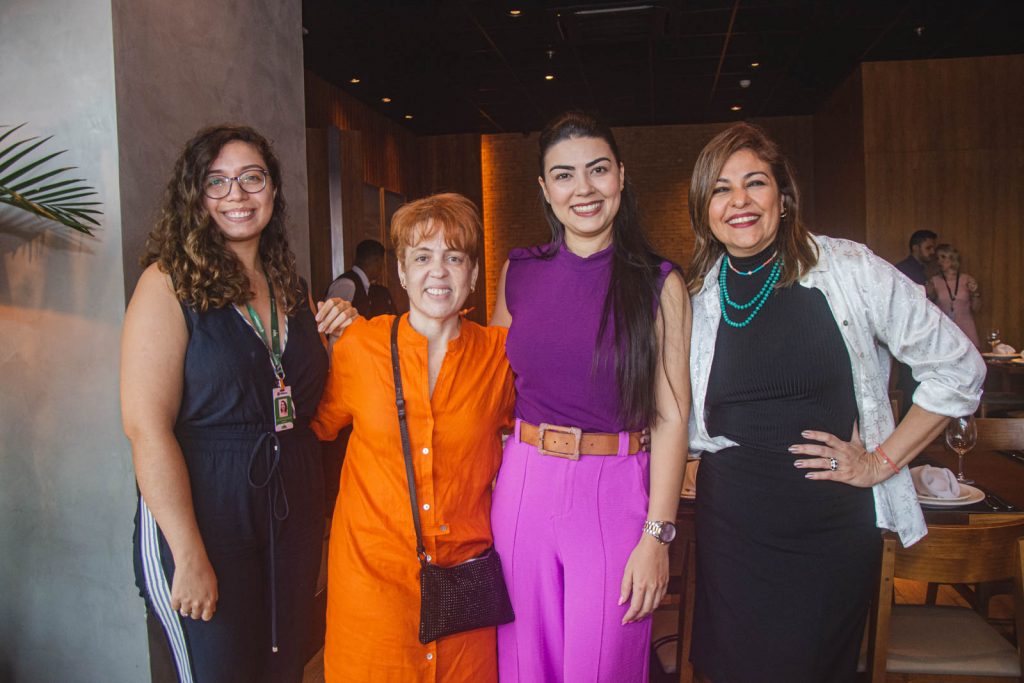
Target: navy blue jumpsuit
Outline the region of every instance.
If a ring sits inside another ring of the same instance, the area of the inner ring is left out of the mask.
[[[282,360],[286,383],[292,388],[296,413],[295,429],[274,433],[272,391],[276,383],[268,349],[243,315],[231,305],[201,313],[182,305],[190,337],[185,355],[183,393],[175,430],[188,468],[197,523],[218,582],[219,600],[211,622],[182,618],[170,608],[170,588],[175,565],[168,546],[143,500],[139,499],[134,544],[137,583],[150,611],[161,623],[180,682],[217,682],[300,681],[313,630],[317,623],[314,594],[320,565],[324,523],[323,476],[319,443],[307,424],[315,412],[326,380],[328,361],[309,307],[301,304],[297,313],[288,317]]]

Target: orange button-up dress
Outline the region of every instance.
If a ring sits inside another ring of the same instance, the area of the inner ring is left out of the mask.
[[[355,321],[334,346],[330,376],[312,427],[321,440],[332,440],[343,425],[353,424],[342,474],[329,545],[327,628],[325,648],[325,672],[327,682],[484,682],[497,680],[495,629],[486,628],[446,637],[425,646],[418,641],[419,609],[419,566],[415,551],[415,537],[397,417],[390,354],[391,315]],[[429,390],[427,340],[402,319],[399,329],[399,355],[426,553],[445,567],[475,557],[492,544],[490,525],[491,487],[501,456],[500,429],[511,427],[514,398],[513,377],[505,355],[506,330],[462,321],[459,337],[450,341],[431,397]]]

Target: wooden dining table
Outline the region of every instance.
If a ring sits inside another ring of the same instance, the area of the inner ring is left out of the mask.
[[[1020,392],[1024,386],[1024,363],[1022,359],[1010,360],[985,358],[987,373],[985,387],[987,391],[1008,392]]]

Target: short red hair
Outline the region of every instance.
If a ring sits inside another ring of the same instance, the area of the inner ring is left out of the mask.
[[[473,265],[477,264],[480,245],[482,241],[482,224],[478,208],[471,200],[457,193],[441,193],[410,202],[400,207],[392,218],[390,236],[399,260],[403,260],[407,249],[435,235],[438,230],[442,231],[445,242],[449,247],[467,254]]]

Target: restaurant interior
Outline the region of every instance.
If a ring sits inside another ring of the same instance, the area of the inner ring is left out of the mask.
[[[650,236],[659,253],[686,268],[694,250],[687,195],[693,162],[708,139],[737,121],[755,122],[777,140],[797,168],[805,221],[813,232],[858,241],[892,264],[907,258],[911,233],[928,229],[959,250],[962,270],[978,280],[982,302],[974,317],[989,373],[970,444],[942,435],[914,463],[965,472],[974,483],[952,498],[923,498],[930,536],[908,550],[888,535],[861,661],[864,681],[1024,681],[1024,317],[1024,80],[1024,4],[1015,0],[819,2],[811,0],[274,0],[249,4],[105,0],[6,0],[0,7],[0,126],[26,122],[28,134],[47,137],[96,191],[103,212],[90,235],[0,205],[0,365],[5,378],[0,407],[0,586],[0,681],[150,681],[150,638],[131,570],[132,512],[137,498],[129,446],[121,429],[118,390],[119,337],[125,306],[143,269],[139,262],[172,161],[192,130],[224,120],[252,125],[270,136],[282,161],[289,200],[289,241],[314,294],[352,266],[356,244],[368,238],[387,244],[390,217],[401,204],[437,192],[460,192],[481,208],[484,230],[480,284],[466,303],[469,318],[485,324],[494,310],[500,271],[510,249],[548,241],[537,182],[537,133],[549,118],[571,107],[596,112],[613,127]],[[654,615],[651,682],[695,680],[688,658],[694,591],[693,482],[683,489],[668,597]],[[409,307],[391,258],[382,280],[400,311]],[[890,396],[895,416],[910,403],[893,381]],[[315,646],[305,680],[323,680]]]

